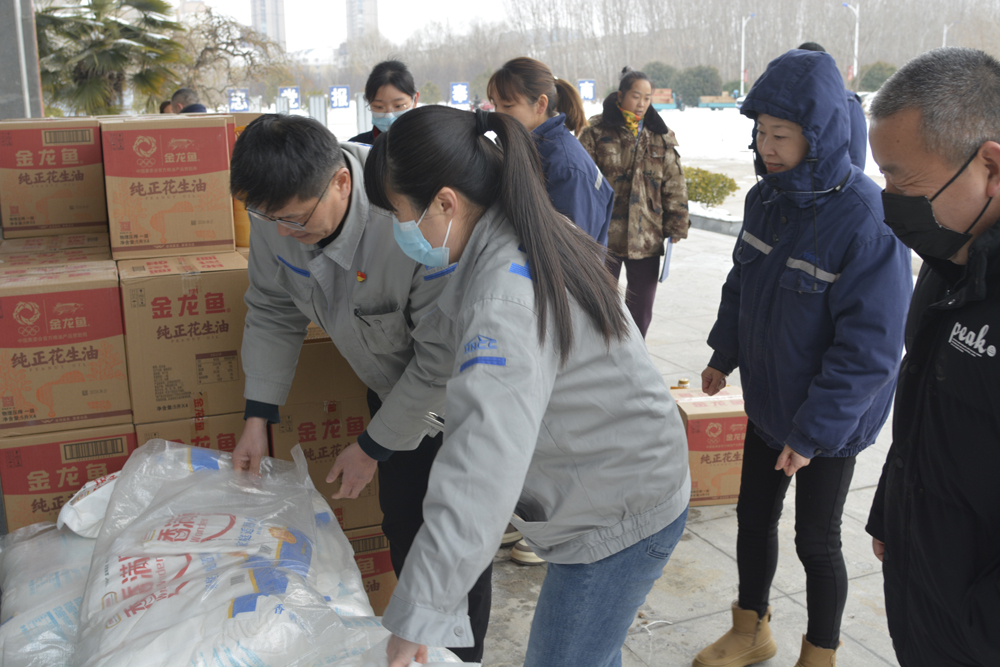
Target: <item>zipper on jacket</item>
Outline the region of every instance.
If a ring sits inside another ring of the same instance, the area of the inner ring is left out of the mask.
[[[371,328],[371,323],[364,318],[360,308],[355,308],[354,313],[355,317],[356,317],[365,324]]]

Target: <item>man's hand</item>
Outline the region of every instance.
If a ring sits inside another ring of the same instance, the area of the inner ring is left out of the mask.
[[[426,664],[428,660],[428,651],[426,646],[410,642],[393,635],[390,639],[387,646],[387,654],[389,662],[389,667],[408,667],[413,660],[421,664]]]
[[[786,444],[779,457],[775,466],[775,470],[784,470],[786,476],[791,477],[800,469],[810,464],[811,460],[800,455]]]
[[[711,367],[707,367],[701,374],[702,380],[702,391],[710,396],[717,394],[720,390],[726,386],[726,380],[727,376],[720,371]]]
[[[377,461],[366,454],[356,442],[346,448],[336,459],[326,479],[326,483],[332,483],[343,474],[341,488],[330,497],[336,500],[357,498],[366,485],[372,480],[377,468]]]
[[[267,419],[260,417],[248,417],[245,422],[245,427],[238,443],[233,452],[232,457],[234,470],[250,472],[251,474],[259,476],[261,458],[268,454]]]
[[[872,540],[873,551],[875,556],[880,562],[884,562],[885,543],[873,537]]]

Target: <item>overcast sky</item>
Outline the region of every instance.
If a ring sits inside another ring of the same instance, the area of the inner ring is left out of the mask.
[[[459,31],[473,21],[491,22],[502,20],[504,12],[502,3],[469,2],[469,0],[432,0],[428,2],[417,2],[413,0],[378,0],[379,31],[392,42],[401,44],[412,34],[430,23],[448,23]],[[291,51],[340,45],[346,38],[345,20],[346,14],[345,0],[335,0],[325,3],[302,0],[284,0],[287,50]],[[251,23],[250,0],[203,0],[218,12],[229,15],[248,25]],[[433,12],[428,12],[428,6],[433,7]]]

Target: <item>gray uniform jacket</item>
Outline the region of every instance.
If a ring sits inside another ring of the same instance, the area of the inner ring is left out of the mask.
[[[553,563],[591,563],[612,555],[665,528],[686,509],[691,494],[686,438],[679,412],[630,318],[630,339],[608,346],[582,309],[571,299],[575,347],[562,367],[551,318],[544,346],[539,344],[531,273],[511,224],[494,207],[477,223],[452,277],[438,299],[438,309],[427,315],[415,330],[417,358],[437,344],[449,348],[445,439],[432,468],[423,507],[425,522],[409,552],[401,578],[383,618],[385,627],[404,639],[430,645],[472,646],[472,634],[467,615],[466,595],[494,555],[514,508],[522,519],[513,521],[538,555]],[[428,368],[446,358],[441,354]]]
[[[433,306],[454,268],[428,269],[404,255],[394,240],[390,214],[370,206],[364,191],[363,167],[369,148],[345,142],[342,147],[352,176],[351,204],[338,237],[324,248],[278,235],[276,223],[252,221],[248,290],[244,298],[248,307],[242,347],[246,399],[282,405],[290,389],[301,347],[310,319],[322,327],[362,381],[382,398],[383,404],[366,431],[381,446],[394,450],[415,448],[427,429],[421,418],[429,410],[444,413],[444,386],[430,378],[412,379],[413,342],[411,331]]]

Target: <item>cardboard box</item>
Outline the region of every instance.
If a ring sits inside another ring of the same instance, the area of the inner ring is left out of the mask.
[[[235,250],[232,201],[229,191],[230,116],[178,117],[169,118],[101,121],[105,161],[105,174],[112,249],[115,259],[158,257],[200,253],[231,252]]]
[[[31,267],[64,265],[73,263],[111,260],[111,253],[110,248],[78,248],[46,252],[24,252],[5,254],[0,254],[0,275],[14,275],[21,273],[20,269]]]
[[[234,216],[235,238],[237,247],[249,247],[250,223],[249,215],[245,207],[242,202],[234,198],[233,202],[234,208]],[[234,113],[234,142],[250,122],[263,115],[258,113]]]
[[[340,481],[328,484],[326,478],[337,456],[349,445],[357,441],[357,436],[364,431],[370,421],[367,400],[362,396],[323,402],[284,406],[280,408],[281,423],[271,425],[273,457],[292,461],[291,450],[297,444],[301,445],[308,463],[310,477],[318,490],[330,504],[341,526],[344,530],[381,524],[382,516],[378,496],[378,475],[364,488],[357,499],[333,500],[330,496],[340,488]]]
[[[341,355],[326,333],[317,325],[310,323],[305,341],[300,352],[293,383],[285,401],[285,405],[316,403],[346,398],[366,397],[367,387],[357,376],[347,361]]]
[[[655,104],[670,104],[674,103],[672,89],[668,88],[658,88],[653,90],[651,102]]]
[[[355,560],[361,572],[368,598],[376,616],[382,616],[398,582],[391,563],[388,540],[378,526],[371,527],[344,531],[355,552]]]
[[[3,123],[0,128],[0,216],[4,237],[8,239],[84,232],[106,232],[108,224],[99,122],[91,117],[58,121],[30,120]]]
[[[744,443],[747,427],[747,420],[744,410],[742,389],[738,387],[726,387],[714,396],[709,396],[698,390],[688,389],[671,391],[683,418],[687,434],[692,482],[691,506],[727,504],[736,503],[739,495]]]
[[[110,248],[110,242],[108,232],[101,233],[74,234],[54,236],[8,239],[0,239],[0,255],[28,252],[51,252],[84,248]]]
[[[130,383],[135,423],[143,424],[241,412],[245,406],[243,395],[244,379],[240,354],[246,313],[243,297],[248,287],[247,263],[238,253],[226,253],[119,262]]]
[[[117,271],[112,261],[28,268],[25,275],[5,276],[0,279],[0,438],[84,427],[129,423],[131,416]]]
[[[0,484],[3,490],[3,502],[8,531],[12,531],[31,524],[43,521],[55,521],[62,506],[87,482],[120,470],[136,446],[135,431],[130,423],[116,426],[84,429],[0,439]]]
[[[219,415],[150,424],[135,425],[137,441],[141,445],[152,439],[160,438],[193,446],[228,452],[233,452],[244,427],[243,412]]]

